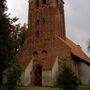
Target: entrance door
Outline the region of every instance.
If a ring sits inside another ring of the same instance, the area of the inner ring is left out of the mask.
[[[35,70],[34,75],[35,73],[34,77],[35,75],[35,78],[34,81],[35,79],[34,84],[37,86],[41,86],[42,84],[42,66],[38,64],[37,63]]]

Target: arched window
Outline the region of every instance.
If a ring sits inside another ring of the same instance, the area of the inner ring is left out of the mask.
[[[45,50],[43,50],[42,53],[47,54],[47,51]]]
[[[34,57],[37,57],[38,56],[38,52],[36,51],[34,51],[33,54]]]
[[[39,6],[39,0],[36,0],[36,4],[38,8]]]
[[[47,52],[48,51],[44,50],[42,52],[42,56],[44,59],[47,55]]]

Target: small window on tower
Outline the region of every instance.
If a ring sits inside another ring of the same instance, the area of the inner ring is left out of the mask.
[[[36,0],[36,4],[38,8],[39,6],[39,0]]]
[[[39,25],[39,20],[37,20],[37,25]]]
[[[42,53],[47,54],[47,51],[45,50],[43,50]]]
[[[37,57],[38,56],[38,52],[36,51],[34,51],[33,54],[34,57]]]
[[[38,37],[39,39],[40,33],[38,30],[36,33],[36,37]]]
[[[43,18],[43,23],[45,23],[45,18]]]
[[[58,0],[57,1],[57,8],[58,6]]]
[[[46,0],[43,0],[43,4],[46,4]]]

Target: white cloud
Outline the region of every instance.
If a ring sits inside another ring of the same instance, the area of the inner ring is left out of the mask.
[[[18,22],[22,23],[27,22],[28,17],[27,19],[28,15],[28,0],[17,0],[19,1],[13,0],[7,0],[8,8],[8,12],[11,13],[11,17],[15,17],[19,18],[19,21]]]
[[[89,37],[90,39],[90,11],[89,13],[90,4],[89,6],[90,0],[85,1],[87,0],[63,0],[66,2],[65,5],[65,10],[66,24],[67,36],[69,37],[78,44],[80,44],[83,50],[90,56],[90,54],[87,53],[87,41]]]

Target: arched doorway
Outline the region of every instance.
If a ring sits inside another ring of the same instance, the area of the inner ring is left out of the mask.
[[[38,63],[35,67],[34,75],[35,77],[34,81],[34,85],[39,86],[43,85],[42,84],[42,66],[39,64]]]

